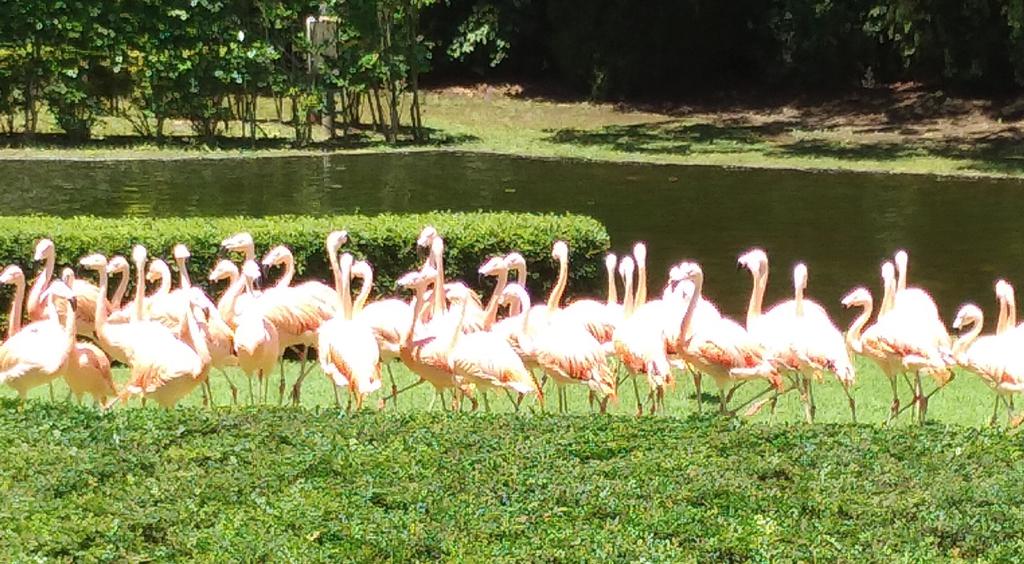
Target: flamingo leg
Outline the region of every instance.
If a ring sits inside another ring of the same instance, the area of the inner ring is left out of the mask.
[[[702,382],[702,374],[698,371],[694,370],[692,371],[696,397],[698,414],[702,414],[703,412]]]
[[[850,391],[850,386],[844,384],[842,387],[844,392],[848,399],[849,406],[851,414],[851,419],[854,424],[858,423],[857,422],[856,409],[856,404],[855,400]]]
[[[430,401],[428,405],[427,411],[430,412],[432,411],[434,405],[437,398],[441,393],[439,390],[435,390],[435,392],[432,396]],[[443,403],[443,397],[442,399],[442,405]]]
[[[253,387],[252,382],[253,378],[251,376],[247,376],[248,392],[250,403],[250,405],[255,405],[255,399]]]
[[[403,388],[399,389],[395,389],[392,394],[384,398],[380,401],[380,405],[383,407],[386,402],[390,400],[395,402],[397,410],[397,405],[396,396],[410,389],[420,385],[426,382],[426,380],[420,379],[415,382]],[[430,405],[433,406],[433,398]],[[436,393],[434,397],[436,399]],[[428,412],[430,409],[428,407]]]
[[[995,399],[991,416],[988,423],[990,427],[994,427],[997,423],[998,411],[999,406],[1001,397],[997,392]]]
[[[636,415],[637,417],[641,416],[643,411],[642,406],[641,399],[639,394],[638,387],[635,374],[631,379],[636,402]]]
[[[231,379],[228,375],[226,370],[222,368],[217,369],[227,382],[229,386],[230,391],[232,398],[232,405],[237,405],[237,401],[238,389]]]
[[[893,399],[890,408],[890,413],[886,421],[887,425],[893,421],[901,412],[900,406],[900,402],[898,394],[898,382],[896,376],[889,376],[890,383]]]
[[[391,398],[394,398],[394,408],[397,412],[398,408],[397,400],[398,388],[393,373],[391,369],[391,363],[389,362],[385,364],[385,369],[388,375],[391,386],[392,394]]]
[[[489,396],[486,390],[481,388],[480,391],[483,400],[485,412],[490,414],[491,410],[489,400]]]

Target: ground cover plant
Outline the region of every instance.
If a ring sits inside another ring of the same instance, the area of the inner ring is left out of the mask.
[[[710,416],[640,418],[526,414],[364,413],[350,415],[336,409],[125,409],[108,412],[32,400],[22,411],[14,401],[3,400],[0,411],[0,484],[6,496],[0,511],[0,550],[9,561],[46,558],[62,560],[282,559],[328,561],[515,560],[519,561],[646,560],[770,561],[779,559],[859,561],[1004,560],[1019,557],[1024,537],[1024,451],[1019,438],[1002,431],[932,424],[922,428],[891,429],[868,425],[759,425]]]

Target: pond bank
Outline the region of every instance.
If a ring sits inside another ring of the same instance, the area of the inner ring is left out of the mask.
[[[940,93],[885,91],[877,94],[820,102],[788,102],[753,108],[749,103],[650,108],[525,97],[517,88],[481,87],[432,90],[424,95],[424,121],[433,138],[427,145],[390,147],[372,132],[361,131],[340,142],[331,144],[322,139],[311,149],[289,148],[287,128],[266,127],[268,137],[254,149],[232,135],[221,138],[215,148],[187,143],[188,124],[172,124],[173,144],[160,146],[132,136],[128,127],[115,118],[107,118],[96,131],[102,136],[83,147],[68,147],[46,122],[41,137],[33,146],[0,148],[0,159],[95,160],[226,158],[445,151],[601,161],[806,170],[833,170],[970,177],[1024,177],[1024,145],[1013,108],[984,101],[949,98]]]

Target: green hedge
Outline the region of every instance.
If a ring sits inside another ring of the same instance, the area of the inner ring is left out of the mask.
[[[1024,552],[1022,442],[1004,431],[938,426],[899,429],[874,426],[747,425],[710,419],[426,414],[346,416],[333,409],[318,413],[287,409],[204,410],[125,409],[103,414],[89,409],[31,401],[22,413],[14,400],[0,401],[0,555],[4,561],[186,560],[251,561],[513,561],[517,562],[636,561],[770,562],[775,561],[1014,561]]]
[[[330,217],[282,216],[259,218],[107,218],[85,217],[61,218],[42,216],[0,217],[0,265],[20,264],[30,277],[36,269],[31,260],[35,242],[44,236],[55,240],[58,271],[62,265],[76,265],[79,258],[92,252],[129,255],[132,244],[144,244],[153,256],[170,260],[173,245],[184,242],[193,254],[188,267],[194,283],[203,284],[216,261],[226,256],[219,246],[222,239],[241,231],[251,231],[260,257],[272,246],[285,243],[295,255],[298,278],[313,277],[330,282],[331,277],[324,247],[325,236],[331,230],[346,229],[351,239],[344,249],[374,265],[377,294],[392,294],[394,279],[421,263],[415,248],[416,237],[424,226],[433,225],[446,240],[445,269],[449,279],[461,278],[473,287],[479,287],[477,269],[491,255],[517,250],[527,258],[531,270],[529,283],[535,292],[546,292],[555,279],[557,265],[551,257],[552,242],[558,238],[570,242],[570,292],[581,293],[595,291],[602,285],[603,269],[602,256],[610,246],[607,231],[599,222],[586,216],[503,213],[436,213],[400,215],[354,215]]]

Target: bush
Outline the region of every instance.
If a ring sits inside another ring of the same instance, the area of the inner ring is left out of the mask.
[[[132,244],[144,244],[153,256],[168,259],[174,244],[185,243],[193,255],[188,267],[194,283],[203,284],[216,261],[224,256],[218,245],[222,239],[241,231],[252,232],[259,255],[278,243],[288,245],[295,256],[297,271],[301,277],[313,277],[330,282],[331,277],[324,246],[325,234],[334,229],[347,229],[351,238],[345,250],[370,261],[375,270],[377,293],[392,294],[394,279],[422,263],[415,250],[416,237],[425,225],[434,225],[446,241],[445,268],[448,279],[460,278],[475,286],[479,266],[491,255],[517,250],[527,258],[531,271],[530,284],[533,292],[545,292],[554,281],[558,266],[551,257],[552,242],[558,238],[570,242],[570,291],[587,292],[600,288],[604,270],[600,258],[610,245],[605,227],[590,217],[570,215],[539,215],[508,213],[430,213],[426,214],[328,217],[282,216],[259,218],[107,218],[87,217],[59,218],[43,216],[0,217],[0,264],[21,264],[31,276],[31,258],[36,240],[45,237],[55,240],[58,270],[61,264],[76,267],[79,258],[93,252],[129,255]]]
[[[295,409],[128,409],[102,414],[64,404],[30,403],[23,413],[11,399],[0,403],[0,552],[5,560],[456,561],[997,561],[1018,560],[1024,545],[1022,443],[1003,431],[937,426],[901,429],[866,426],[743,425],[712,419],[427,414],[407,415],[316,413]]]

